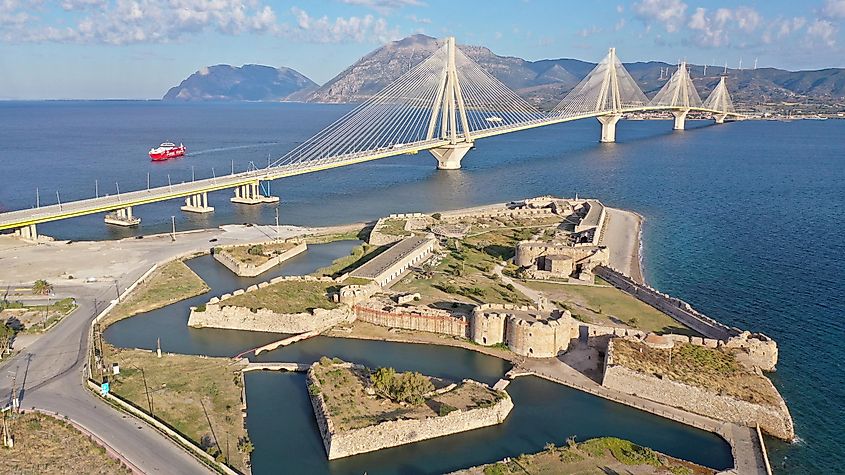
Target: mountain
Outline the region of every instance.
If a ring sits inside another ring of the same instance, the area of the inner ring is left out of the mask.
[[[163,96],[164,101],[278,101],[303,99],[317,88],[317,84],[297,71],[286,67],[276,68],[268,66],[250,64],[238,67],[223,64],[203,68],[191,75],[177,86],[173,87]]]
[[[306,99],[311,102],[359,102],[373,95],[429,56],[442,45],[442,41],[425,35],[418,34],[388,44],[368,54],[312,93]],[[547,110],[552,107],[595,67],[596,63],[564,58],[529,61],[520,58],[496,55],[486,47],[461,45],[462,51],[510,88],[537,106]],[[727,69],[729,88],[736,103],[749,105],[768,102],[791,101],[837,104],[845,102],[845,69],[833,68],[814,71],[789,71],[772,68],[761,68],[752,70]],[[626,63],[625,67],[647,95],[651,98],[665,82],[660,70],[673,72],[677,66],[665,62],[645,62]],[[723,69],[709,66],[705,77],[703,65],[690,65],[692,77],[703,100],[718,82]]]

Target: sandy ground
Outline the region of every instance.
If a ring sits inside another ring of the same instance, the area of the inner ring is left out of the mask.
[[[635,212],[607,207],[607,220],[604,233],[601,239],[601,244],[608,246],[610,253],[610,265],[632,277],[635,281],[644,282],[640,264],[640,231],[643,218]]]
[[[275,226],[254,226],[228,225],[213,229],[177,233],[175,242],[170,234],[146,236],[142,239],[130,238],[111,241],[54,241],[31,244],[9,235],[0,236],[0,285],[9,285],[33,282],[38,279],[45,279],[55,284],[68,280],[71,275],[76,283],[89,279],[100,281],[112,281],[126,275],[129,270],[140,265],[149,268],[154,263],[186,253],[206,251],[217,245],[241,244],[271,240],[278,237],[283,239],[310,233],[338,233],[360,228],[362,223],[325,228],[307,228],[292,226],[280,226],[277,234]]]

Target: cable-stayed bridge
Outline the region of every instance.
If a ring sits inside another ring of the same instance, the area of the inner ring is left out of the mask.
[[[617,57],[613,47],[607,56],[549,112],[542,112],[507,87],[456,47],[454,38],[448,38],[436,52],[381,91],[265,168],[173,185],[150,188],[114,195],[0,213],[0,230],[13,229],[24,238],[37,238],[36,224],[107,211],[105,222],[129,227],[141,221],[133,215],[133,206],[185,197],[184,211],[202,213],[214,211],[208,203],[208,192],[232,188],[235,195],[230,201],[246,205],[279,201],[277,197],[262,195],[261,182],[405,154],[428,151],[436,158],[439,169],[459,169],[461,161],[477,140],[497,135],[587,118],[596,118],[601,124],[601,142],[614,142],[617,123],[624,115],[652,111],[667,111],[674,115],[674,129],[683,130],[688,113],[695,112],[712,116],[716,123],[724,123],[726,118],[740,116],[734,108],[724,77],[705,100],[701,99],[693,84],[685,63],[681,63],[673,75],[650,101],[642,91]]]

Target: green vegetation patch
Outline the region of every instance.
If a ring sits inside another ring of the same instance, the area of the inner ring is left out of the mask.
[[[433,394],[435,387],[445,387],[446,382],[428,377],[416,372],[397,372],[392,368],[379,368],[373,371],[360,367],[351,367],[341,362],[323,357],[319,364],[312,367],[312,374],[316,381],[307,388],[312,396],[322,394],[332,421],[339,430],[350,430],[375,425],[385,421],[401,419],[421,419],[432,417],[445,416],[452,412],[491,406],[506,396],[485,386],[472,383],[461,383],[449,391],[439,394]]]
[[[77,305],[73,298],[68,297],[47,305],[25,305],[20,302],[11,302],[4,300],[0,301],[0,321],[15,333],[21,332],[28,333],[40,333],[50,328],[76,309]],[[0,337],[0,348],[3,348],[2,337]]]
[[[505,284],[493,270],[500,262],[512,258],[517,241],[530,238],[540,227],[518,228],[491,228],[462,240],[450,239],[446,247],[447,253],[436,267],[426,269],[422,272],[413,272],[394,285],[392,289],[403,292],[419,292],[423,297],[423,305],[443,301],[453,301],[470,304],[487,303],[509,303],[521,305],[531,304],[533,302],[511,285]]]
[[[131,470],[120,462],[110,457],[102,446],[98,445],[68,422],[55,417],[33,412],[18,415],[8,415],[7,421],[15,437],[15,444],[12,449],[0,448],[2,472],[10,474],[39,474],[43,473],[66,474],[131,474]]]
[[[244,293],[227,299],[221,302],[221,305],[230,306],[245,307],[255,311],[259,309],[267,309],[277,313],[285,314],[306,312],[316,308],[329,309],[337,308],[338,304],[329,299],[331,294],[337,291],[337,284],[330,282],[282,281],[253,291]]]
[[[666,377],[672,380],[708,389],[719,394],[725,394],[748,402],[772,405],[779,404],[780,397],[765,377],[747,369],[738,363],[734,354],[722,348],[712,348],[689,344],[677,344],[671,349],[660,349],[651,347],[643,343],[621,339],[614,339],[613,354],[614,363],[644,374]]]
[[[228,247],[224,248],[220,251],[230,256],[239,262],[251,264],[258,266],[264,264],[272,258],[276,257],[295,247],[299,243],[293,242],[271,242],[269,243],[257,244]]]
[[[164,307],[173,303],[205,293],[210,290],[203,280],[197,275],[183,262],[179,260],[174,260],[158,268],[145,282],[141,284],[112,310],[104,319],[102,323],[104,327],[126,318],[145,312]]]
[[[313,273],[313,275],[320,276],[338,277],[346,273],[349,273],[380,254],[389,248],[389,245],[383,246],[375,246],[364,243],[352,249],[349,255],[334,260],[331,265],[319,269]]]
[[[714,470],[660,454],[649,448],[643,447],[626,440],[610,437],[589,440],[577,445],[571,437],[566,446],[558,447],[551,443],[546,444],[544,451],[529,455],[524,454],[514,458],[492,464],[463,470],[455,473],[465,475],[498,475],[523,474],[539,475],[613,473],[646,474],[662,474],[711,475],[716,474]]]
[[[698,334],[666,314],[628,294],[613,287],[603,287],[547,283],[534,281],[530,281],[525,283],[530,288],[540,291],[557,304],[577,315],[577,319],[585,322],[615,326],[623,325],[648,332],[681,334],[698,336]]]
[[[409,236],[413,234],[405,229],[407,220],[403,219],[384,219],[378,228],[378,232],[383,234],[395,236]]]
[[[108,347],[107,363],[119,363],[121,373],[112,379],[112,392],[169,425],[224,463],[245,472],[252,447],[244,427],[242,411],[241,363],[232,363],[231,359],[168,354],[158,359],[153,351],[116,349]]]

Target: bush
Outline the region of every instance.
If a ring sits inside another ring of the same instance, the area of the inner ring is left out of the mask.
[[[247,253],[250,255],[263,255],[264,251],[263,245],[257,244],[258,245],[253,245],[248,248]]]
[[[454,411],[458,409],[457,408],[444,403],[440,405],[439,411],[439,415],[441,416],[445,416]]]
[[[319,364],[323,366],[329,366],[333,364],[333,360],[325,356],[322,356],[319,360]]]
[[[505,475],[510,473],[505,464],[499,463],[495,463],[495,464],[484,467],[483,471],[484,475]]]
[[[442,216],[441,213],[434,213],[433,215],[432,213],[432,218],[436,220],[440,220]]]
[[[201,304],[197,306],[194,311],[197,312],[205,312],[206,310],[206,304]]]
[[[380,396],[398,402],[403,402],[415,405],[419,405],[425,402],[425,395],[434,390],[434,386],[428,378],[417,372],[409,372],[397,374],[394,368],[380,368],[370,374],[370,381],[375,392]]]
[[[308,385],[308,389],[309,395],[313,396],[317,396],[320,392],[320,388],[316,385],[312,383]]]

